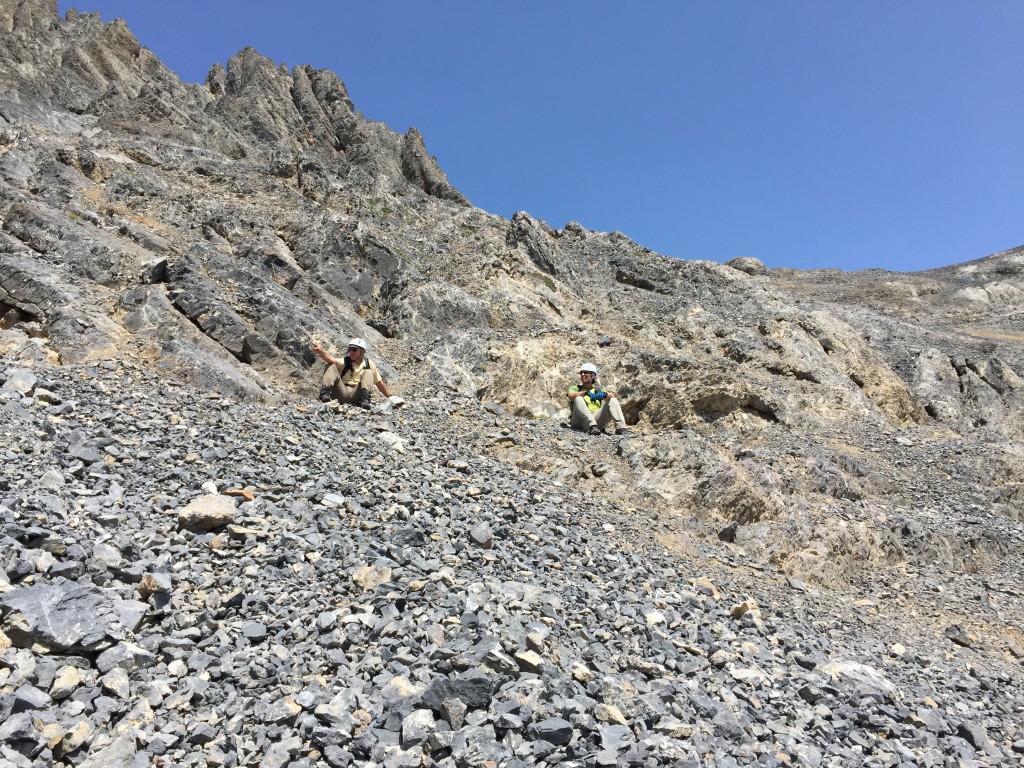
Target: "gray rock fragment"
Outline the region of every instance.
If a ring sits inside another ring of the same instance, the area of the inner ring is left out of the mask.
[[[494,538],[489,526],[486,522],[480,522],[472,527],[470,531],[470,538],[479,546],[484,549],[492,549],[494,542]]]
[[[134,601],[121,599],[90,585],[61,581],[56,583],[16,588],[0,596],[0,603],[6,614],[0,627],[18,647],[44,646],[53,652],[91,652],[103,649],[122,639],[138,626],[146,610],[145,604]]]
[[[7,377],[0,390],[4,392],[11,392],[26,395],[32,392],[36,385],[38,378],[32,370],[23,368],[9,368],[6,375]]]
[[[439,709],[440,714],[453,730],[457,730],[461,728],[464,723],[468,709],[466,704],[461,699],[455,698],[447,698],[443,700]]]
[[[428,709],[417,709],[405,716],[402,721],[401,728],[401,741],[403,748],[409,748],[424,743],[434,731],[436,723],[433,713]]]
[[[994,757],[999,757],[1001,752],[991,740],[985,728],[977,723],[970,722],[960,723],[957,729],[957,735],[964,739],[974,747],[978,751]]]
[[[18,688],[14,695],[14,699],[12,712],[16,713],[27,711],[41,710],[49,706],[51,702],[51,698],[48,694],[32,685],[25,684]]]
[[[458,699],[469,709],[476,709],[485,707],[490,703],[496,679],[480,671],[472,670],[456,678],[443,678],[432,682],[421,698],[421,702],[430,709],[440,713],[442,705],[447,699]]]
[[[296,756],[302,747],[302,740],[297,736],[289,736],[275,743],[271,744],[259,764],[260,768],[283,768],[288,765],[292,758]]]
[[[132,768],[136,757],[137,751],[136,737],[133,729],[129,729],[127,732],[117,738],[106,747],[97,751],[86,760],[80,764],[80,768]]]
[[[571,743],[573,736],[573,725],[568,721],[561,718],[548,718],[539,722],[531,724],[527,730],[532,739],[556,745],[565,745]]]

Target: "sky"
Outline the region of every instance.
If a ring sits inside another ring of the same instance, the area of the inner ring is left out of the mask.
[[[137,38],[185,82],[203,82],[210,67],[249,45],[278,63],[329,69],[341,76],[358,111],[400,133],[416,126],[451,182],[478,207],[507,218],[521,209],[559,229],[572,220],[591,230],[622,232],[637,243],[669,256],[724,262],[736,256],[755,256],[771,267],[918,270],[968,261],[1024,244],[1024,2],[1003,0],[967,3],[944,0],[749,0],[613,2],[609,0],[443,0],[244,0],[84,0],[59,2],[60,10],[98,11],[104,22],[123,17]]]

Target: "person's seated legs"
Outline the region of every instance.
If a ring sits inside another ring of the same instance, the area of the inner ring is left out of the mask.
[[[578,429],[584,432],[588,431],[593,426],[597,426],[594,422],[594,418],[587,407],[587,401],[582,397],[576,397],[572,402],[572,412],[569,418],[569,426],[573,429]]]
[[[367,369],[361,374],[359,384],[357,388],[357,397],[356,404],[360,407],[366,409],[371,409],[371,392],[374,385],[373,380],[373,375],[371,369]]]
[[[319,398],[320,402],[328,402],[331,400],[340,400],[340,390],[343,389],[340,385],[340,377],[335,365],[328,365],[322,377]]]
[[[573,429],[588,432],[592,434],[599,430],[592,413],[589,409],[583,397],[577,397],[572,402],[572,412],[570,421],[570,425]]]
[[[614,422],[615,426],[615,433],[618,435],[629,433],[620,404],[617,398],[612,398],[606,400],[596,415],[596,424],[601,430],[605,429],[609,422]]]

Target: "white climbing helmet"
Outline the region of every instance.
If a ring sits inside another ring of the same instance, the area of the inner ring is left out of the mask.
[[[579,369],[579,373],[587,372],[597,375],[597,370],[596,366],[592,363],[583,363]]]
[[[356,337],[358,338],[352,338],[348,343],[348,347],[356,347],[361,348],[364,352],[368,351],[368,344],[364,339]]]

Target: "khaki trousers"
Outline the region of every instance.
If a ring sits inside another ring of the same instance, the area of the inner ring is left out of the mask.
[[[321,387],[330,388],[332,398],[344,404],[359,404],[364,392],[368,394],[372,391],[373,383],[373,373],[371,369],[367,368],[362,372],[357,384],[353,386],[346,386],[341,379],[337,365],[329,365],[322,378]]]
[[[572,402],[572,411],[570,424],[573,429],[586,431],[590,426],[596,426],[601,429],[605,428],[609,421],[614,421],[616,429],[626,429],[626,423],[618,399],[606,399],[599,410],[591,413],[583,396],[575,398]]]

